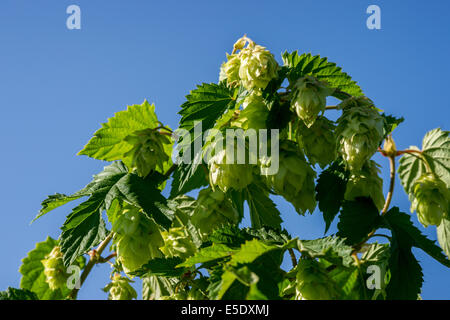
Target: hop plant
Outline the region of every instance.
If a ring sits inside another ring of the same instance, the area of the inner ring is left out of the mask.
[[[137,299],[137,294],[133,287],[130,284],[131,280],[118,274],[115,274],[112,279],[110,283],[104,288],[103,287],[103,291],[108,292],[108,300],[128,300]]]
[[[263,100],[262,96],[253,94],[245,98],[243,105],[244,109],[240,112],[239,116],[236,120],[231,122],[231,125],[236,126],[244,130],[253,129],[257,131],[266,128],[266,123],[269,113],[269,111]]]
[[[163,245],[163,240],[158,227],[154,222],[143,215],[138,208],[128,205],[126,205],[122,212],[113,224],[112,229],[115,233],[114,238],[114,242],[117,248],[117,259],[122,265],[124,271],[128,274],[142,266],[145,263],[154,258],[161,257],[162,253],[159,251],[159,247]]]
[[[197,201],[197,205],[191,217],[191,221],[199,230],[202,235],[208,235],[215,229],[225,224],[229,223],[236,224],[239,219],[239,215],[236,209],[234,208],[230,199],[226,197],[224,193],[220,190],[213,190],[210,188],[200,190]]]
[[[278,194],[282,195],[285,199],[293,204],[297,212],[304,215],[308,209],[311,214],[316,207],[315,192],[315,187],[314,180],[316,176],[315,172],[306,161],[303,155],[292,146],[289,146],[289,148],[281,149],[279,155],[279,160],[272,157],[266,157],[261,160],[261,174],[264,178],[268,187]],[[267,168],[271,167],[273,161],[278,161],[279,168],[276,174],[271,175],[267,174]]]
[[[324,117],[318,117],[312,126],[309,128],[299,121],[299,126],[297,132],[297,141],[299,145],[304,151],[309,160],[313,165],[318,163],[322,169],[336,159],[336,139],[334,133],[335,126],[333,122]]]
[[[166,152],[166,145],[170,146],[172,143],[170,139],[166,136],[154,129],[146,129],[137,131],[123,139],[134,147],[124,154],[124,158],[130,159],[130,169],[136,169],[138,174],[143,177],[147,176],[151,171],[157,168],[163,169],[165,162],[169,161],[169,157]]]
[[[330,95],[333,91],[333,90],[329,88],[323,83],[310,76],[302,77],[295,83],[291,105],[300,119],[302,119],[307,127],[311,127],[320,113],[325,111],[326,103],[326,97]]]
[[[44,273],[46,278],[45,280],[48,284],[51,290],[55,290],[65,288],[67,280],[69,276],[63,262],[63,256],[59,246],[55,246],[50,253],[46,256],[44,260],[41,261],[44,266]]]
[[[336,300],[339,296],[337,287],[333,280],[329,278],[326,271],[321,267],[317,261],[309,259],[301,259],[297,265],[296,284],[296,300]]]
[[[221,74],[219,78],[219,82],[220,81],[226,80],[228,86],[232,87],[238,84],[239,84],[240,80],[239,76],[239,72],[241,61],[239,55],[235,54],[231,54],[233,55],[227,55],[227,62],[223,64],[221,70]]]
[[[368,197],[372,199],[376,207],[380,210],[383,208],[385,200],[383,192],[383,180],[379,176],[380,171],[379,166],[375,161],[369,159],[363,166],[360,172],[352,173],[347,183],[344,199],[352,201],[358,197]]]
[[[373,106],[373,103],[367,98],[362,96],[357,98],[350,98],[341,103],[339,107],[343,109],[343,113],[337,121],[336,135],[338,148],[338,153],[341,155],[351,171],[359,171],[364,163],[371,158],[376,151],[383,137],[384,124],[384,120]]]
[[[193,255],[197,250],[191,238],[184,227],[179,227],[175,228],[171,228],[167,231],[160,232],[164,241],[164,245],[160,249],[167,258],[175,257],[186,258]]]
[[[426,173],[416,180],[413,186],[413,194],[414,198],[411,207],[411,212],[416,211],[420,223],[426,227],[430,225],[440,225],[442,219],[449,213],[450,199],[450,192],[445,183],[431,173]]]

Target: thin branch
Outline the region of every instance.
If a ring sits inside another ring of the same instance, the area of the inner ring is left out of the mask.
[[[297,265],[297,260],[294,252],[292,248],[289,248],[288,251],[290,255],[293,267],[295,268]]]

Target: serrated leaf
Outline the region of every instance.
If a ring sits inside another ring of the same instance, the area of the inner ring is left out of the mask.
[[[291,53],[283,52],[283,60],[285,65],[292,68],[288,76],[289,81],[292,83],[299,78],[307,75],[311,75],[315,77],[319,80],[328,82],[331,87],[343,91],[349,95],[358,96],[364,95],[361,89],[351,78],[348,74],[342,71],[342,68],[338,67],[335,63],[329,62],[327,58],[322,58],[318,55],[312,56],[311,53],[299,55],[297,51]]]
[[[185,273],[185,269],[181,268],[176,268],[182,261],[182,259],[178,257],[174,257],[170,258],[156,258],[151,260],[145,264],[137,270],[130,273],[135,276],[142,277],[146,275],[151,275],[167,277],[179,277]]]
[[[337,237],[346,238],[346,243],[351,245],[356,244],[365,239],[370,232],[378,227],[381,221],[381,219],[377,208],[371,198],[356,198],[356,201],[345,201],[343,204],[340,216],[340,220],[337,226],[338,230]]]
[[[441,223],[437,228],[437,235],[438,241],[441,247],[446,254],[449,259],[450,259],[450,220],[448,219],[443,219]]]
[[[63,194],[57,193],[53,195],[49,195],[47,199],[44,200],[41,204],[41,209],[38,214],[31,222],[32,223],[44,215],[53,210],[74,200],[78,199],[83,196],[70,196]]]
[[[424,236],[413,224],[409,215],[400,211],[398,207],[392,207],[384,216],[384,218],[387,222],[387,227],[393,232],[401,235],[402,244],[416,247],[421,249],[440,263],[450,268],[450,261],[443,253],[441,248],[433,241]]]
[[[219,244],[213,243],[212,246],[200,249],[195,255],[190,257],[184,262],[179,264],[177,267],[192,267],[199,263],[203,263],[213,261],[219,259],[225,258],[231,255],[235,250],[223,244]]]
[[[247,187],[246,199],[249,207],[251,223],[253,228],[260,228],[264,226],[267,226],[279,229],[281,229],[282,220],[280,216],[280,213],[276,207],[275,203],[270,199],[267,193],[260,187],[254,184],[252,184]]]
[[[24,289],[18,289],[10,287],[8,287],[7,290],[0,292],[0,301],[5,300],[39,300],[37,296],[34,292]]]
[[[384,113],[381,114],[385,121],[384,122],[385,126],[384,127],[384,137],[385,137],[390,134],[395,130],[397,126],[403,122],[404,122],[404,118],[403,117],[399,118],[396,117],[391,115],[387,115]]]
[[[155,112],[155,105],[150,105],[146,99],[141,105],[135,105],[127,106],[127,110],[122,111],[115,113],[114,117],[108,119],[108,123],[103,123],[101,128],[95,132],[93,137],[87,144],[78,154],[88,156],[100,160],[111,161],[123,159],[123,154],[131,150],[132,145],[125,141],[124,139],[135,131],[158,127],[158,121]]]
[[[178,278],[171,278],[153,275],[142,278],[142,290],[143,300],[159,300],[164,297],[168,297],[172,296],[175,292],[175,288],[178,282],[179,282]]]
[[[325,233],[327,232],[335,217],[338,213],[343,201],[349,174],[346,170],[342,162],[336,161],[319,175],[316,187],[316,199],[318,203],[319,210],[323,213],[323,218],[326,224]]]
[[[170,197],[171,199],[179,195],[187,193],[193,190],[198,189],[204,186],[208,185],[207,175],[204,168],[202,164],[200,165],[195,165],[195,159],[193,163],[189,164],[180,163],[175,170],[173,174],[173,178],[171,186]],[[201,158],[201,152],[197,155]]]
[[[218,229],[214,230],[212,234],[209,234],[208,241],[217,244],[223,244],[233,249],[238,248],[246,241],[252,239],[253,237],[243,230],[239,229],[236,225],[230,225],[226,225]]]
[[[324,258],[329,261],[340,265],[341,264],[347,267],[352,266],[354,261],[351,255],[353,248],[345,243],[345,239],[340,238],[335,236],[331,236],[312,240],[297,240],[297,248],[302,254],[306,254],[312,258]]]

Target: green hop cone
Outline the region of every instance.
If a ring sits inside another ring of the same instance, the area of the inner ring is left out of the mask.
[[[164,254],[167,258],[175,257],[179,257],[183,259],[193,255],[197,250],[188,233],[184,227],[178,227],[176,228],[171,228],[167,231],[161,232],[164,242],[164,246],[160,247],[160,249]]]
[[[225,80],[226,78],[227,84],[228,86],[232,87],[238,85],[240,81],[239,75],[239,71],[241,62],[240,58],[237,54],[233,54],[231,55],[227,55],[227,62],[223,64],[221,71],[221,75],[219,79],[219,81]]]
[[[439,226],[443,218],[449,213],[450,197],[450,192],[445,183],[431,173],[426,173],[416,180],[413,186],[413,194],[414,198],[411,207],[411,212],[416,211],[420,223],[426,227],[430,225],[434,225]]]
[[[124,271],[128,274],[137,269],[150,260],[162,256],[159,247],[164,244],[161,236],[160,231],[156,223],[144,216],[138,208],[127,205],[117,219],[113,223],[112,229],[115,233],[114,238],[114,242],[116,246],[117,254],[117,259],[122,265]]]
[[[372,102],[367,98],[362,96],[357,98],[350,98],[341,103],[340,108],[344,108],[341,116],[337,121],[336,135],[337,141],[338,153],[341,154],[344,160],[351,171],[359,171],[365,162],[370,159],[377,150],[383,137],[384,125],[384,120],[373,106]]]
[[[128,283],[133,282],[131,280],[118,274],[115,274],[111,281],[103,290],[104,291],[109,293],[108,298],[110,300],[128,300],[137,299],[137,294],[133,287]]]
[[[243,104],[244,110],[240,111],[239,118],[231,122],[231,125],[241,128],[244,130],[252,129],[256,130],[256,135],[258,132],[258,130],[267,128],[266,123],[269,113],[269,111],[263,100],[262,96],[254,94],[251,94],[245,98]]]
[[[322,169],[336,159],[336,139],[334,133],[335,126],[333,122],[322,116],[319,116],[312,126],[308,128],[301,122],[299,123],[299,127],[297,131],[297,140],[299,145],[304,151],[310,162],[314,165],[318,163]]]
[[[380,171],[379,166],[375,161],[369,159],[363,166],[360,172],[352,173],[347,183],[344,199],[351,201],[358,197],[368,197],[372,199],[374,203],[378,210],[382,210],[385,200],[383,192],[383,180],[379,176]]]
[[[256,91],[265,89],[269,82],[273,79],[277,77],[278,65],[272,53],[264,47],[257,45],[252,41],[250,41],[247,47],[241,50],[239,54],[240,60],[239,77],[244,87],[250,91]]]
[[[297,267],[297,273],[296,278],[297,282],[296,287],[296,300],[334,300],[338,298],[338,292],[336,284],[329,277],[326,271],[321,267],[317,261],[308,259],[301,259]]]
[[[44,266],[44,273],[46,278],[45,280],[48,284],[51,290],[63,289],[66,285],[67,280],[69,276],[63,262],[63,256],[59,246],[55,246],[49,254],[41,262]]]
[[[326,97],[332,94],[333,90],[329,88],[321,82],[310,76],[302,77],[296,82],[291,103],[292,107],[300,119],[302,119],[307,127],[311,127],[320,113],[325,111],[326,103]]]
[[[308,209],[311,214],[316,207],[315,192],[315,187],[314,180],[317,174],[306,161],[302,154],[293,146],[288,149],[281,149],[279,153],[279,160],[272,156],[261,159],[260,164],[261,174],[266,182],[267,186],[276,193],[284,197],[287,201],[291,202],[299,214],[305,214]],[[278,161],[279,168],[275,174],[268,174],[267,168],[273,166],[273,161]]]
[[[195,227],[197,227],[202,235],[205,236],[209,234],[214,230],[226,224],[230,223],[234,224],[238,223],[239,215],[235,208],[234,208],[230,199],[226,197],[224,193],[220,190],[213,191],[211,188],[200,190],[197,200],[197,205],[192,215],[191,220]]]
[[[126,162],[130,169],[136,169],[138,174],[143,177],[147,176],[151,171],[157,168],[164,171],[164,163],[170,160],[169,155],[165,152],[172,144],[171,139],[154,129],[146,129],[137,131],[123,139],[133,146],[129,151],[124,154],[124,161]]]

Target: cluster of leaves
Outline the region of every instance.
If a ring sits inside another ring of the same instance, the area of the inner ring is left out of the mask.
[[[419,248],[449,268],[450,262],[443,252],[450,256],[450,218],[448,207],[437,231],[441,248],[422,234],[413,224],[410,216],[395,207],[380,213],[379,203],[382,182],[377,173],[377,164],[369,161],[376,149],[403,119],[380,114],[351,77],[325,58],[296,52],[282,54],[283,65],[279,66],[268,51],[244,38],[235,44],[235,50],[242,50],[240,54],[233,53],[224,65],[219,83],[203,84],[190,92],[181,108],[179,128],[188,133],[176,140],[170,128],[158,122],[154,106],[146,102],[130,106],[105,122],[80,153],[95,159],[112,162],[85,187],[72,195],[56,194],[45,199],[36,219],[69,202],[85,198],[67,217],[58,240],[48,238],[23,258],[21,289],[10,288],[0,294],[0,299],[65,299],[71,292],[69,288],[50,289],[42,262],[56,246],[60,246],[64,267],[76,265],[83,269],[85,265],[83,256],[100,244],[102,248],[112,239],[111,251],[117,254],[111,285],[106,286],[110,297],[135,297],[127,279],[118,275],[123,272],[128,278],[139,277],[143,279],[142,295],[144,299],[304,299],[308,297],[342,299],[417,299],[424,279],[420,265],[412,253],[412,247]],[[272,177],[257,169],[264,167],[263,161],[249,167],[230,167],[204,161],[205,147],[199,149],[208,130],[234,129],[278,129],[283,156],[280,164],[282,175]],[[425,136],[422,150],[414,147],[402,157],[398,171],[404,188],[413,202],[415,182],[429,170],[450,188],[450,141],[447,130],[434,129]],[[294,238],[281,228],[282,216],[269,194],[282,195],[300,214],[313,213],[317,203],[324,220],[326,233],[335,218],[339,219],[336,235],[313,240]],[[337,123],[326,118],[324,100],[328,95],[343,101],[337,108],[343,112]],[[374,289],[368,287],[369,275],[366,271],[371,266],[378,266],[382,272],[381,285]],[[368,242],[374,230],[386,230],[388,243]],[[171,163],[172,143],[178,143],[178,159],[188,156],[190,162]],[[240,228],[246,202],[252,228]],[[294,262],[291,271],[280,267],[287,256]],[[202,188],[197,200],[185,194]],[[167,199],[162,193],[171,178],[170,194]],[[311,288],[326,287],[326,291],[312,293]],[[100,260],[91,252],[89,264]],[[312,267],[319,276],[307,275]],[[255,104],[263,108],[255,111]]]

